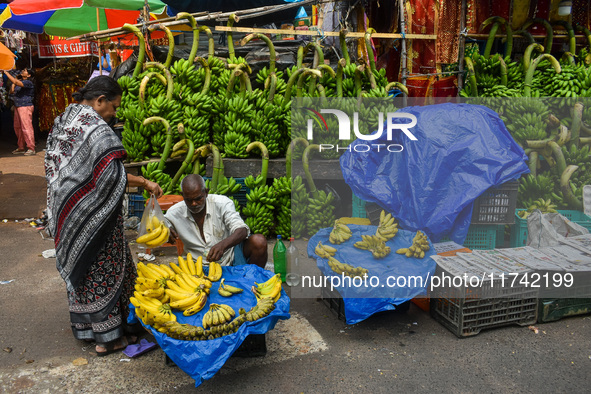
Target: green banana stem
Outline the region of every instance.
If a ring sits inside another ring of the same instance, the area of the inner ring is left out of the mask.
[[[574,53],[572,54],[576,53],[576,39],[574,30],[571,24],[566,21],[551,21],[551,25],[554,26],[559,26],[565,29],[567,32],[569,39],[569,52]]]
[[[501,85],[507,86],[508,84],[508,76],[507,66],[503,58],[499,55],[498,54],[499,62],[499,66],[501,70]]]
[[[523,71],[526,72],[529,67],[531,63],[531,56],[534,50],[535,50],[541,53],[544,53],[544,47],[539,44],[533,43],[528,46],[524,52],[523,59]]]
[[[211,69],[209,68],[209,64],[206,59],[205,59],[201,57],[197,57],[196,56],[195,61],[200,63],[201,65],[205,70],[205,77],[202,89],[200,93],[202,94],[206,94],[209,90],[211,79]]]
[[[189,22],[193,31],[193,40],[191,50],[188,59],[191,65],[194,63],[196,54],[198,49],[199,41],[199,29],[196,22],[194,17],[190,14],[186,12],[181,12],[177,14],[175,19],[178,20],[183,19],[187,19]]]
[[[372,46],[371,37],[372,34],[376,33],[375,29],[371,28],[368,28],[365,33],[364,35],[366,51],[367,51],[370,68],[370,72],[372,73],[376,70],[374,54]]]
[[[576,62],[575,57],[572,52],[564,52],[561,59],[563,60],[566,58],[571,66],[576,66]]]
[[[588,49],[591,53],[591,32],[587,27],[580,25],[577,24],[575,27],[575,31],[577,32],[581,32],[586,36],[588,43],[589,48]]]
[[[549,139],[539,140],[526,140],[525,142],[527,147],[533,149],[542,149],[546,148],[549,142],[554,141],[552,140],[554,139],[550,138]]]
[[[196,161],[193,168],[193,174],[199,174],[200,167],[199,158],[203,157],[207,157],[207,156],[210,152],[210,144],[207,144],[195,149],[193,157],[193,161]]]
[[[574,210],[583,211],[584,207],[582,202],[574,195],[570,186],[570,179],[572,175],[579,167],[575,165],[569,165],[562,174],[560,180],[560,184],[561,190],[563,194],[564,199],[567,203],[569,208]]]
[[[548,147],[552,150],[552,154],[554,155],[558,169],[558,173],[562,174],[566,168],[566,162],[561,148],[555,141],[551,141],[549,142],[548,143]]]
[[[246,152],[250,152],[253,149],[258,147],[261,152],[262,161],[262,165],[261,174],[263,179],[267,180],[269,155],[268,150],[264,144],[262,142],[258,141],[254,141],[249,144],[246,149]]]
[[[297,90],[296,97],[303,97],[303,85],[305,80],[307,76],[313,75],[320,79],[321,75],[321,72],[317,70],[306,68],[301,74],[298,79],[297,86]]]
[[[232,97],[236,80],[237,77],[238,79],[242,73],[243,75],[243,71],[239,69],[237,69],[232,72],[230,76],[229,81],[226,92],[226,96],[228,99]]]
[[[323,76],[328,72],[331,76],[332,78],[336,78],[336,74],[333,69],[329,66],[325,64],[320,64],[316,69],[320,71],[321,71]],[[311,97],[317,89],[317,78],[316,76],[312,76],[309,87],[308,92]],[[322,86],[322,90],[324,91],[324,89]]]
[[[524,97],[531,97],[531,86],[535,70],[540,62],[540,61],[544,59],[548,59],[552,65],[556,73],[559,74],[561,73],[561,68],[559,62],[551,55],[544,53],[539,56],[533,61],[531,65],[527,70],[525,78]]]
[[[576,102],[574,106],[572,123],[570,137],[570,145],[572,146],[579,147],[580,141],[580,133],[582,121],[583,108],[583,104],[580,102]]]
[[[404,94],[408,96],[409,92],[407,87],[403,84],[399,82],[390,82],[392,83],[388,83],[385,88],[386,92],[389,92],[391,89],[396,88],[403,92]]]
[[[151,67],[159,69],[164,75],[166,79],[167,85],[167,90],[166,99],[171,100],[173,95],[173,91],[174,89],[172,76],[170,72],[166,66],[161,64],[162,63],[154,62],[148,62],[146,63],[145,64],[145,69],[147,69]]]
[[[228,68],[234,70],[238,69],[242,69],[249,74],[253,73],[252,72],[252,69],[248,63],[233,63],[235,64],[230,63],[229,65],[228,63]]]
[[[348,33],[346,29],[341,29],[339,33],[339,38],[342,54],[346,62],[346,65],[348,65],[352,62],[350,62],[350,58],[347,47],[346,42],[346,37],[347,33]]]
[[[296,65],[298,69],[301,68],[302,68],[304,55],[304,48],[305,47],[302,46],[298,47],[297,58],[297,60]]]
[[[303,163],[303,168],[307,182],[309,186],[311,193],[316,197],[318,193],[312,176],[309,169],[309,159],[310,151],[313,149],[319,150],[320,146],[316,144],[311,144],[306,147],[303,153],[302,161]]]
[[[560,124],[558,128],[559,131],[556,137],[554,137],[556,141],[556,142],[559,146],[563,146],[564,145],[569,141],[570,137],[568,128],[564,125]]]
[[[366,69],[366,71],[370,84],[371,89],[375,89],[377,88],[377,84],[374,73],[369,69]]]
[[[535,18],[528,21],[523,25],[522,30],[526,30],[530,27],[535,24],[540,24],[544,26],[546,32],[546,36],[544,42],[544,49],[545,47],[544,53],[550,53],[552,48],[553,42],[553,29],[551,24],[547,20],[540,18]]]
[[[157,169],[162,171],[164,169],[166,161],[171,153],[172,143],[172,131],[171,127],[169,123],[166,119],[156,116],[151,117],[147,118],[143,121],[143,125],[146,126],[152,123],[157,122],[161,122],[164,126],[166,130],[166,138],[165,147]]]
[[[355,95],[357,96],[361,94],[362,88],[362,77],[366,66],[360,65],[355,69],[354,79],[355,89]]]
[[[233,34],[231,30],[227,31],[228,46],[229,56],[228,58],[231,60],[235,59],[235,53],[233,39]],[[231,14],[228,19],[227,26],[230,28],[232,28],[234,24],[238,22],[239,21],[239,17],[235,14]]]
[[[539,155],[537,151],[531,151],[529,154],[528,166],[530,170],[531,173],[534,177],[537,176],[537,167],[539,160]]]
[[[294,83],[295,84],[299,79],[299,76],[304,72],[310,69],[304,68],[299,68],[292,72],[292,73],[288,81],[284,98],[284,103],[290,102]]]
[[[309,144],[308,140],[305,139],[301,137],[297,137],[292,140],[288,147],[286,154],[286,174],[287,178],[291,178],[292,172],[292,161],[291,163],[292,158],[293,150],[298,143],[304,145],[302,146],[307,147]]]
[[[193,157],[195,150],[194,144],[192,140],[186,137],[186,143],[188,146],[187,154],[184,161],[172,180],[168,188],[168,192],[172,192],[177,184],[180,178],[188,166],[192,163]],[[178,126],[178,132],[182,137],[184,133],[184,127],[181,123]],[[199,167],[199,163],[197,163],[196,166]]]
[[[326,98],[326,93],[325,89],[322,84],[318,84],[316,85],[316,89],[318,92],[320,97],[322,98]]]
[[[276,53],[275,48],[272,42],[266,35],[258,33],[254,33],[248,35],[241,40],[241,46],[245,45],[251,40],[255,37],[264,41],[267,45],[269,49],[270,54],[269,65],[270,73],[274,73],[276,70],[275,64],[276,60]]]
[[[168,51],[166,60],[163,66],[168,69],[172,61],[174,52],[174,38],[169,28],[161,24],[154,24],[147,29],[151,32],[156,30],[160,30],[164,31],[168,39]]]
[[[145,110],[145,105],[146,91],[147,85],[152,78],[155,77],[160,80],[163,85],[167,86],[167,80],[164,76],[157,72],[150,72],[144,76],[140,84],[139,93],[139,103],[141,108]]]
[[[338,64],[337,62],[336,83],[336,87],[337,97],[340,97],[339,98],[343,96],[343,91],[342,87],[343,81],[343,70],[346,65],[346,60],[344,59],[339,59]]]
[[[208,61],[211,61],[211,58],[213,58],[215,53],[214,46],[214,38],[212,33],[209,27],[205,26],[200,26],[198,31],[204,31],[208,37]]]
[[[275,93],[276,92],[277,82],[277,77],[275,73],[272,73],[267,80],[270,81],[268,85],[269,89],[268,100],[269,102],[273,102]],[[265,84],[265,89],[267,89],[267,87]]]
[[[523,36],[527,38],[530,44],[535,44],[536,42],[532,35],[527,31],[523,29],[520,30],[516,31],[515,30],[514,34]]]
[[[212,179],[210,184],[210,188],[213,194],[217,191],[217,187],[219,183],[220,173],[220,169],[223,169],[223,159],[220,154],[218,147],[213,144],[209,144],[208,148],[212,152],[213,158],[213,164],[214,168],[212,174]]]
[[[471,58],[469,57],[464,57],[465,64],[470,74],[469,79],[472,93],[474,97],[478,97],[477,83],[476,78],[476,74],[475,72],[473,63]]]
[[[587,145],[591,144],[591,137],[581,137],[579,140],[580,145]]]
[[[139,29],[135,26],[127,23],[122,26],[122,30],[133,33],[138,39],[139,49],[138,58],[132,77],[137,78],[142,71],[143,65],[145,58],[146,47],[145,46],[145,40],[143,35]]]
[[[581,128],[582,134],[588,135],[591,136],[591,128],[583,122],[581,122]]]
[[[313,63],[312,68],[316,68],[320,65],[324,65],[324,58],[323,51],[319,44],[316,42],[310,42],[305,46],[304,51],[304,57],[308,50],[312,48],[315,50],[316,58],[317,63]]]
[[[495,22],[492,26],[489,32],[489,35],[486,44],[484,54],[485,59],[489,59],[490,55],[495,37],[496,34],[500,26],[500,22]],[[481,29],[482,31],[484,28],[493,17],[488,19],[482,24]]]

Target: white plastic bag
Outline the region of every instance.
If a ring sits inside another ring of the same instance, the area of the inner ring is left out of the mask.
[[[590,233],[587,229],[569,220],[559,213],[550,213],[542,214],[540,210],[535,210],[527,217],[528,229],[528,234],[527,245],[536,248],[551,246],[556,246],[562,244],[565,238],[581,235]]]
[[[144,244],[146,247],[153,248],[160,246],[168,241],[169,237],[169,229],[166,225],[163,213],[154,195],[152,195],[148,201],[145,208],[140,225],[138,237],[135,241],[139,244]]]

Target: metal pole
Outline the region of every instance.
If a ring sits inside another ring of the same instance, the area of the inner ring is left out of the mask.
[[[400,30],[402,35],[401,48],[401,83],[406,86],[407,74],[407,61],[406,40],[405,35],[406,31],[404,11],[404,0],[399,0],[400,24]],[[407,106],[407,96],[403,94],[403,106]]]
[[[465,31],[467,0],[462,0],[461,8],[460,23],[460,30],[458,46],[459,50],[458,57],[458,72],[459,70],[458,79],[458,91],[461,91],[463,88],[464,65],[465,49]]]

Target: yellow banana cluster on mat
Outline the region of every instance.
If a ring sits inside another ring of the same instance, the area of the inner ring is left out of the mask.
[[[209,263],[209,272],[207,278],[212,282],[219,281],[222,276],[222,267],[221,265],[213,261]]]
[[[334,227],[329,236],[329,241],[334,244],[340,244],[346,241],[351,238],[352,234],[351,230],[347,226],[347,225],[340,222],[336,219]]]
[[[358,225],[371,225],[371,223],[370,219],[366,218],[348,217],[342,217],[338,219],[335,221],[345,225],[351,224]]]
[[[430,249],[428,239],[426,235],[422,231],[417,231],[412,244],[409,248],[401,248],[396,251],[397,254],[403,254],[408,257],[424,258],[425,252]]]
[[[273,302],[277,302],[281,295],[281,286],[282,282],[280,274],[276,274],[265,282],[260,284],[256,283],[251,289],[255,295],[258,301],[264,298],[269,298],[273,300]]]
[[[337,260],[334,257],[330,256],[328,258],[328,264],[331,269],[336,273],[340,275],[344,273],[346,276],[355,277],[362,277],[367,274],[368,274],[368,270],[364,268],[360,267],[354,267],[348,264],[342,263]]]
[[[337,250],[334,248],[330,246],[326,245],[324,245],[320,242],[319,242],[315,249],[315,252],[319,257],[326,258],[330,257],[335,255]]]
[[[146,228],[147,233],[137,238],[136,241],[139,244],[144,244],[150,247],[157,247],[163,244],[168,240],[169,236],[169,231],[168,227],[155,216],[152,216],[148,221]]]
[[[385,245],[385,241],[379,238],[375,235],[372,236],[368,235],[362,235],[362,241],[358,241],[353,245],[357,248],[371,251],[374,258],[382,258],[387,256],[391,251],[390,247]]]
[[[224,304],[219,304],[211,303],[208,311],[204,315],[202,319],[202,325],[204,329],[211,327],[216,326],[230,322],[235,315],[235,311],[229,306]]]
[[[241,308],[238,315],[231,321],[228,320],[217,325],[210,325],[214,320],[213,314],[203,321],[205,327],[201,327],[188,324],[181,324],[175,321],[165,322],[159,326],[158,331],[176,339],[185,340],[210,340],[234,333],[238,331],[239,327],[247,321],[254,321],[262,318],[268,315],[274,310],[275,306],[273,300],[269,298],[264,298],[259,300],[248,312]],[[219,323],[220,319],[219,312],[224,315],[221,319],[227,319],[226,314],[218,309],[224,308],[228,314],[233,315],[227,308],[231,308],[220,304],[217,308],[218,317],[217,317]]]
[[[224,284],[225,279],[222,278],[219,285],[218,292],[221,296],[228,297],[233,296],[231,295],[242,293],[244,289]]]
[[[383,241],[387,241],[395,237],[398,231],[398,224],[390,213],[386,214],[382,209],[380,216],[380,221],[375,235],[379,239]]]

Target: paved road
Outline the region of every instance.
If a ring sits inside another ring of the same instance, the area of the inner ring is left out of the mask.
[[[267,337],[268,352],[265,357],[247,358],[231,358],[212,379],[204,382],[196,391],[215,392],[435,392],[458,393],[481,392],[541,393],[550,392],[588,392],[591,385],[591,316],[580,316],[540,325],[538,334],[526,327],[513,326],[485,331],[471,338],[458,339],[424,312],[413,305],[407,314],[382,313],[353,326],[343,324],[319,299],[292,299],[292,319],[280,323]],[[37,231],[23,221],[0,223],[0,281],[15,280],[0,286],[0,350],[0,379],[0,392],[15,393],[63,393],[130,392],[138,393],[195,392],[194,381],[177,368],[165,366],[163,352],[159,349],[131,361],[122,361],[121,353],[98,359],[87,344],[74,339],[69,328],[65,288],[55,268],[55,260],[41,257],[41,252],[52,247],[52,241],[43,239]],[[6,157],[0,156],[0,171],[6,174]],[[88,364],[75,366],[79,358]],[[0,197],[4,200],[6,188],[2,188]],[[171,256],[159,256],[163,262]]]

